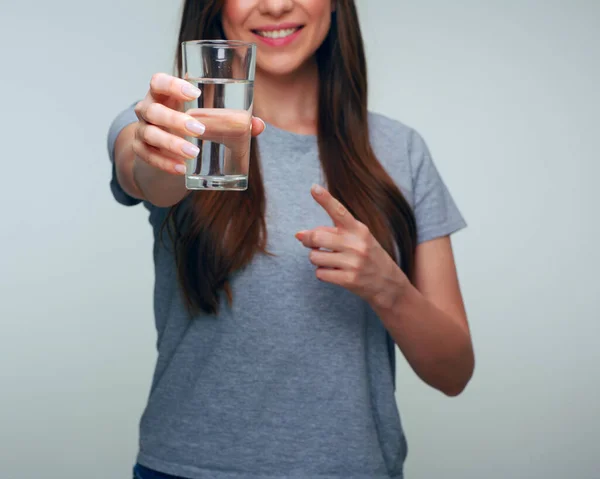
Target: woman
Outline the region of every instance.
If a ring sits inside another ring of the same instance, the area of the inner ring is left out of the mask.
[[[185,159],[197,153],[183,136],[208,134],[205,126],[180,111],[182,102],[199,96],[186,82],[162,73],[154,76],[145,99],[115,119],[109,134],[109,150],[114,163],[112,189],[117,200],[126,205],[145,203],[155,235],[155,317],[158,334],[158,358],[148,403],[140,423],[140,446],[136,478],[401,478],[407,448],[394,396],[394,344],[398,346],[420,379],[451,397],[462,392],[473,372],[474,360],[469,330],[458,284],[449,235],[465,225],[419,134],[402,124],[368,112],[365,57],[353,0],[186,0],[178,41],[218,37],[258,43],[254,115],[252,126],[253,140],[249,189],[242,193],[185,191],[183,176]],[[266,36],[288,38],[275,44],[262,39]]]

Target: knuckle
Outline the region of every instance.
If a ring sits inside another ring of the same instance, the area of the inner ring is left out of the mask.
[[[138,140],[135,140],[132,144],[132,148],[136,156],[146,162],[148,162],[148,153],[146,149],[142,143]]]
[[[174,93],[176,90],[178,83],[179,80],[177,78],[170,76],[168,82],[168,91],[172,93]]]
[[[155,102],[153,102],[147,107],[145,116],[148,121],[152,123],[156,121],[160,113],[161,108],[161,105]]]
[[[345,277],[346,275],[346,283],[350,285],[352,285],[357,284],[358,280],[358,273],[354,271],[347,271]]]
[[[306,246],[310,246],[313,245],[314,242],[313,235],[312,233],[306,233],[302,239],[302,243]]]
[[[145,124],[140,122],[137,127],[135,133],[135,139],[139,141],[143,141],[144,130],[146,129],[146,125]]]
[[[361,260],[367,257],[368,253],[368,249],[369,249],[366,243],[362,242],[360,242],[356,247],[356,253]]]
[[[340,217],[344,217],[347,213],[347,210],[343,204],[339,202],[337,202],[335,209],[336,214]]]
[[[173,129],[185,131],[186,129],[185,124],[188,119],[184,114],[175,110],[169,109],[166,115],[166,126]]]
[[[160,167],[162,163],[162,159],[158,153],[154,152],[150,152],[147,156],[147,161],[153,166],[160,168]]]
[[[150,86],[151,90],[157,90],[163,77],[163,73],[156,73],[152,75],[150,82]]]
[[[369,234],[370,232],[369,228],[363,223],[362,222],[358,222],[357,227],[358,232],[363,236],[365,236]]]
[[[152,134],[150,126],[146,125],[140,128],[140,139],[144,142],[149,144],[152,138]]]
[[[142,114],[144,106],[144,101],[142,100],[137,103],[134,108],[134,111],[138,119],[142,119]]]
[[[174,153],[178,152],[181,150],[180,141],[178,138],[174,137],[171,135],[168,139],[166,143],[166,146],[168,150]]]
[[[349,261],[349,265],[350,269],[356,271],[360,270],[363,266],[365,262],[365,258],[360,255],[353,255],[351,259]]]
[[[134,140],[132,143],[132,150],[133,150],[135,155],[139,157],[141,157],[141,150],[140,145],[141,147],[139,140],[135,139]]]

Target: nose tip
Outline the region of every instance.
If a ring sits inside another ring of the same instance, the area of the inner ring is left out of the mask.
[[[276,17],[279,17],[293,9],[294,4],[294,0],[262,0],[260,4],[259,9],[262,14],[269,15]]]

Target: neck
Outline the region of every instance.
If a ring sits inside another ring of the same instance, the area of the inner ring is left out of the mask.
[[[301,69],[287,76],[274,76],[257,69],[254,95],[255,99],[254,115],[281,129],[300,134],[312,135],[317,133],[319,78],[316,62],[312,61]]]

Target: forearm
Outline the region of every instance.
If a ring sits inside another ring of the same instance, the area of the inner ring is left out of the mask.
[[[474,355],[469,330],[462,320],[444,312],[429,301],[409,282],[405,281],[403,285],[398,287],[399,292],[394,301],[375,310],[385,326],[415,372],[424,382],[450,396],[458,395],[464,388],[472,376],[474,365]]]
[[[136,157],[132,147],[134,139],[136,123],[123,128],[115,143],[115,163],[117,178],[124,191],[132,197],[148,201],[156,206],[163,207],[173,206],[184,198],[188,192],[185,186],[184,176],[170,174],[152,166]]]

